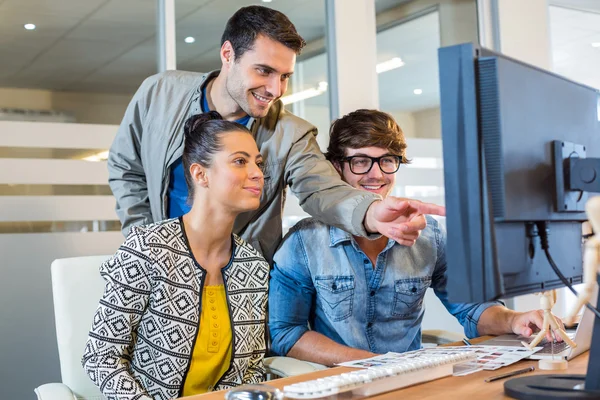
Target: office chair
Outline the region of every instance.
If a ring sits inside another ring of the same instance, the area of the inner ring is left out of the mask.
[[[81,364],[81,359],[90,328],[92,324],[92,319],[104,290],[104,281],[99,273],[99,266],[111,255],[67,258],[54,260],[51,266],[52,285],[58,350],[59,354],[62,383],[50,383],[39,386],[34,390],[39,400],[104,400],[104,397],[85,372]],[[265,359],[265,365],[268,375],[291,376],[326,368],[321,365],[298,360],[287,357],[271,357]]]
[[[99,273],[99,265],[112,256],[104,255],[59,259],[54,261],[51,266],[52,286],[57,340],[61,371],[62,383],[50,383],[39,386],[34,390],[39,400],[104,400],[104,397],[85,372],[81,364],[81,359],[92,323],[92,319],[104,290],[104,282]]]

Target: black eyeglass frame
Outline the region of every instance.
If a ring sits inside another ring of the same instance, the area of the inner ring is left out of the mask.
[[[399,155],[388,154],[383,156],[377,157],[372,157],[364,155],[357,155],[353,156],[345,157],[340,160],[343,162],[348,162],[349,167],[352,173],[356,175],[361,175],[368,174],[372,168],[375,163],[377,163],[381,171],[386,174],[393,174],[397,172],[404,159],[403,156]],[[352,163],[353,158],[366,158],[371,160],[371,164],[367,171],[358,173],[353,170]],[[380,160],[384,158],[388,158],[389,157],[394,157],[398,159],[398,163],[396,169],[391,172],[387,172],[382,169],[380,162]]]

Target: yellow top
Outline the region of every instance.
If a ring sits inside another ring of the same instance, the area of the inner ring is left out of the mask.
[[[229,368],[232,350],[232,334],[225,290],[223,285],[205,286],[202,295],[202,307],[199,328],[190,363],[189,369],[184,383],[183,396],[188,396],[212,391],[217,382]]]

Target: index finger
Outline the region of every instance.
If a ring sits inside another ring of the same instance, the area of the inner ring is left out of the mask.
[[[446,215],[446,210],[444,206],[437,205],[432,203],[419,202],[411,201],[410,205],[419,211],[420,213],[425,214],[444,216]]]

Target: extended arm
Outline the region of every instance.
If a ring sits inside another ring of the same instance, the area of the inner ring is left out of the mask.
[[[284,355],[307,361],[314,362],[331,366],[335,363],[374,356],[372,353],[342,345],[317,332],[310,331],[308,327],[311,311],[314,306],[316,294],[310,272],[305,260],[305,249],[299,232],[293,232],[286,239],[274,257],[274,266],[271,275],[269,298],[269,325],[272,341],[272,348],[277,354]],[[309,251],[317,251],[315,248]]]
[[[309,131],[291,147],[286,174],[286,180],[294,194],[298,197],[300,204],[305,211],[326,224],[332,225],[358,236],[367,236],[374,233],[379,233],[391,238],[404,245],[412,245],[426,225],[424,214],[435,214],[444,215],[445,211],[443,207],[414,200],[402,199],[389,196],[383,201],[377,195],[354,188],[342,181],[336,170],[325,158],[317,144],[314,131]]]
[[[349,361],[368,358],[378,355],[367,351],[346,346],[338,343],[317,332],[311,331],[306,331],[287,354],[288,356],[299,359],[317,363],[329,366],[333,366],[336,364]]]

